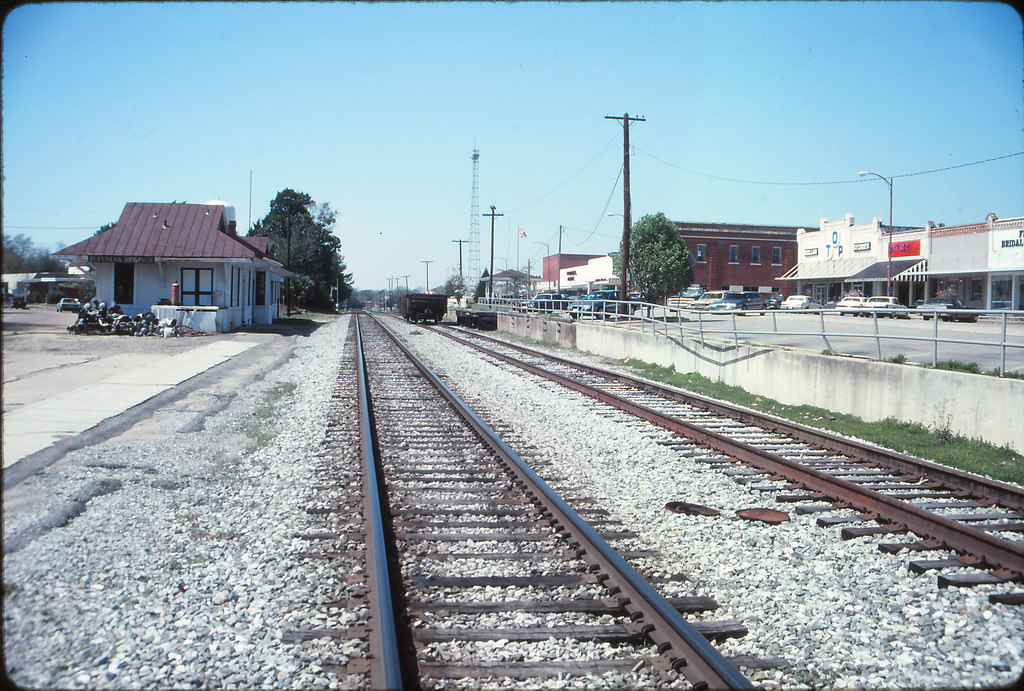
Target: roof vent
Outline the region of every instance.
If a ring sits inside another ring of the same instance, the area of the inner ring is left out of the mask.
[[[165,219],[162,225],[163,229],[169,229],[170,227],[170,226]]]

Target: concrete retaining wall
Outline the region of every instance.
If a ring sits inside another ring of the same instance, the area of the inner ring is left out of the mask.
[[[679,339],[585,322],[572,323],[524,315],[499,314],[498,330],[616,359],[630,358],[672,367],[683,373],[693,372],[790,405],[812,405],[874,421],[891,417],[924,425],[931,429],[948,429],[954,433],[1024,452],[1024,381],[866,360],[860,358],[828,356],[806,351],[733,344],[729,341]]]

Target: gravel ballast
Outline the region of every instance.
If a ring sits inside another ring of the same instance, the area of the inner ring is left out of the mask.
[[[310,545],[295,536],[312,527],[302,509],[311,502],[317,449],[324,436],[326,406],[341,357],[348,319],[342,316],[298,340],[292,359],[250,386],[242,387],[222,411],[201,421],[182,414],[165,421],[165,435],[129,435],[75,451],[44,472],[24,481],[44,501],[4,517],[4,653],[7,676],[19,686],[42,688],[351,688],[356,681],[324,672],[319,665],[324,658],[345,661],[346,642],[319,639],[282,646],[282,633],[291,629],[342,628],[351,623],[352,613],[310,606],[338,598],[338,577],[327,563],[296,559]],[[121,488],[89,497],[82,511],[63,522],[54,518],[100,482],[121,482]]]
[[[349,319],[341,316],[297,341],[293,358],[252,385],[238,390],[231,402],[200,423],[184,414],[163,435],[125,435],[71,453],[46,471],[24,481],[44,501],[4,517],[4,653],[8,678],[24,688],[353,688],[366,679],[334,675],[320,667],[325,658],[343,663],[359,654],[357,642],[322,638],[282,646],[286,630],[350,627],[357,616],[349,610],[314,606],[344,597],[344,578],[323,561],[298,559],[311,546],[296,535],[323,527],[301,510],[313,503],[316,463]],[[1024,669],[1024,608],[990,604],[986,596],[1007,588],[937,589],[934,572],[915,577],[905,566],[910,557],[884,555],[875,546],[886,539],[839,540],[837,528],[818,528],[814,515],[791,514],[791,520],[776,527],[737,519],[736,509],[775,505],[771,494],[757,492],[658,442],[669,436],[613,416],[588,399],[497,367],[435,335],[397,321],[388,322],[471,403],[477,400],[552,464],[541,473],[561,478],[554,488],[585,492],[640,537],[628,547],[661,551],[641,564],[646,572],[688,573],[687,594],[713,596],[722,606],[705,619],[738,618],[751,632],[719,647],[726,655],[781,656],[793,664],[789,669],[758,672],[757,684],[768,687],[946,688],[1003,685],[1015,681]],[[669,501],[692,501],[720,509],[718,517],[687,516],[664,510]]]
[[[473,355],[453,356],[449,340],[406,325],[398,326],[417,352],[442,374],[466,400],[483,405],[553,463],[541,473],[559,476],[568,487],[585,489],[626,526],[641,534],[637,547],[662,551],[661,563],[644,563],[657,571],[689,573],[697,595],[713,596],[722,606],[706,618],[737,618],[751,630],[744,638],[729,640],[719,648],[726,655],[781,656],[793,664],[789,669],[757,672],[759,685],[859,688],[939,688],[1005,685],[1016,681],[1024,669],[1024,608],[988,603],[988,594],[1007,591],[1007,586],[938,589],[934,571],[917,576],[906,570],[909,559],[941,558],[951,553],[930,551],[926,556],[887,555],[876,549],[879,542],[893,541],[885,537],[842,541],[836,528],[818,527],[815,514],[790,514],[790,521],[773,527],[736,518],[735,510],[756,507],[779,508],[772,494],[752,490],[686,455],[656,442],[670,438],[667,432],[651,430],[638,434],[636,423],[608,412],[591,400],[548,384],[524,386],[525,375],[494,366]],[[715,507],[722,512],[718,517],[687,516],[664,510],[665,503],[683,500]]]

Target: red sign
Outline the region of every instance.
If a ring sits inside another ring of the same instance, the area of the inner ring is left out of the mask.
[[[912,241],[894,242],[889,243],[889,256],[894,257],[911,257],[920,255],[920,240],[910,240]]]

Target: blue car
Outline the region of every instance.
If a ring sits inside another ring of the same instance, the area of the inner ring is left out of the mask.
[[[595,318],[604,319],[621,314],[631,314],[636,311],[639,305],[627,305],[620,302],[619,290],[600,290],[591,293],[570,303],[568,309],[571,318],[575,319],[585,316],[590,316]],[[629,301],[639,301],[639,296],[635,294],[629,294]]]

